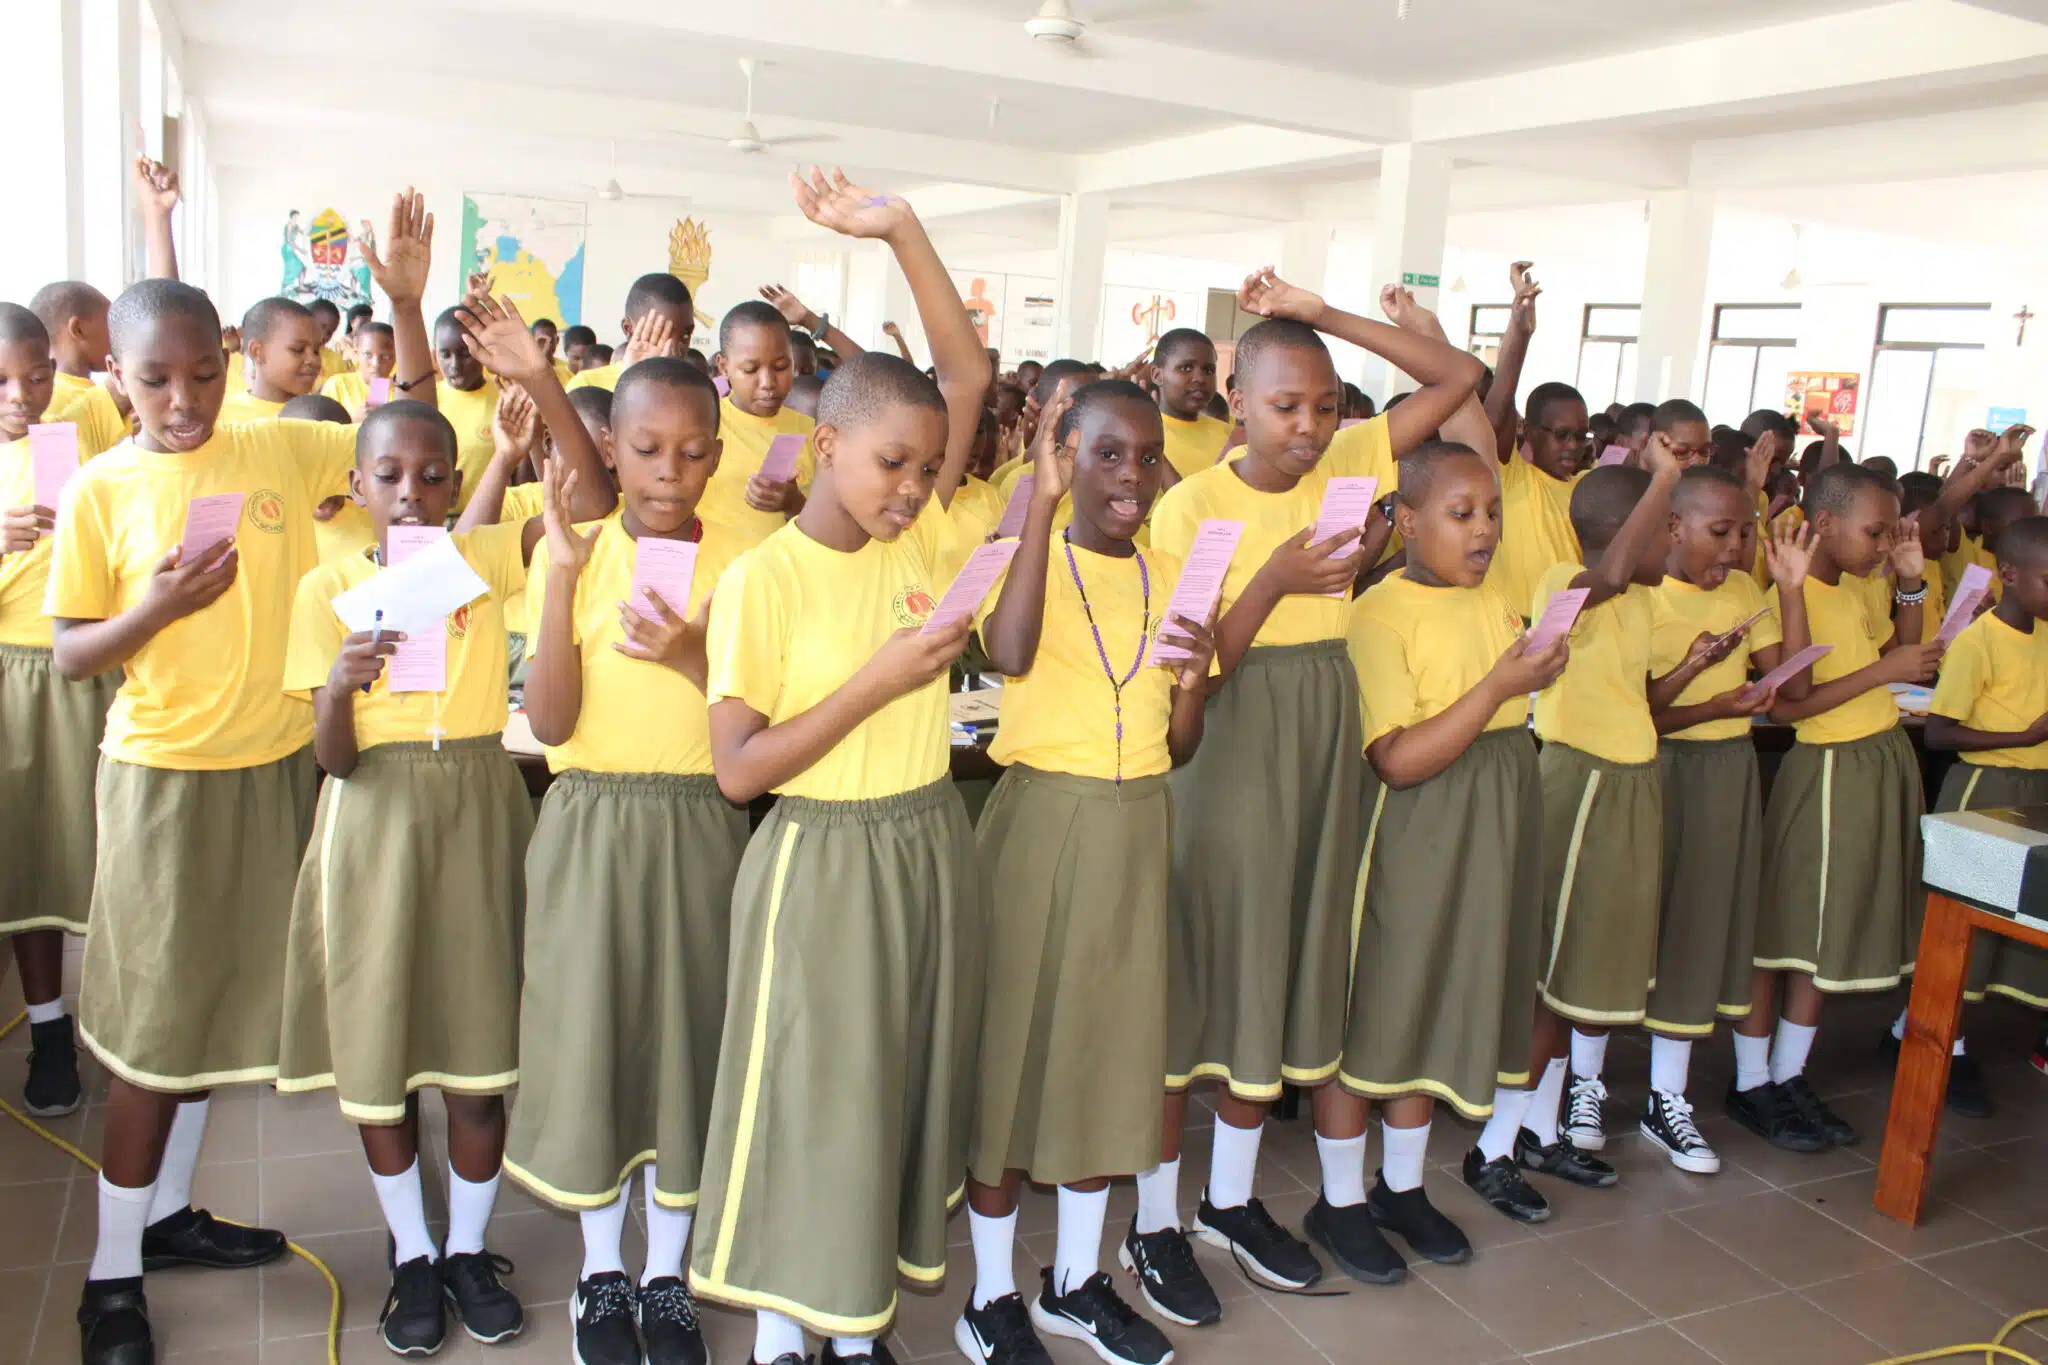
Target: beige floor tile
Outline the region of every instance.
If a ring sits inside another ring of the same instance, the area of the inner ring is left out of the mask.
[[[899,1289],[899,1301],[894,1329],[909,1358],[916,1359],[954,1351],[952,1329],[974,1280],[972,1247],[953,1247],[948,1249],[946,1282],[936,1293],[913,1293]],[[1014,1257],[1014,1270],[1020,1290],[1037,1279],[1025,1256]]]
[[[1270,1307],[1337,1365],[1374,1365],[1388,1361],[1429,1361],[1433,1365],[1469,1365],[1517,1359],[1515,1351],[1447,1297],[1430,1281],[1415,1274],[1397,1286],[1370,1286],[1354,1283],[1334,1270],[1324,1285],[1349,1291],[1342,1297],[1318,1298],[1274,1295],[1267,1300]]]
[[[386,1233],[381,1230],[299,1237],[295,1241],[326,1264],[341,1286],[344,1330],[376,1325],[389,1285]],[[266,1338],[292,1338],[326,1331],[332,1297],[328,1286],[315,1267],[296,1255],[261,1269],[263,1332]]]
[[[72,1181],[59,1179],[27,1184],[0,1186],[0,1228],[6,1229],[6,1236],[0,1236],[0,1271],[45,1266],[52,1263]]]
[[[511,1260],[516,1268],[509,1280],[523,1303],[530,1307],[565,1302],[573,1295],[584,1256],[578,1220],[567,1215],[545,1211],[493,1217],[486,1240],[491,1250]],[[636,1274],[641,1261],[639,1233],[629,1224],[624,1246],[626,1263]]]
[[[1595,1190],[1540,1176],[1531,1176],[1531,1182],[1552,1205],[1553,1218],[1535,1228],[1540,1236],[1556,1238],[1590,1228],[1711,1204],[1726,1203],[1767,1190],[1769,1186],[1743,1170],[1726,1168],[1716,1176],[1701,1176],[1678,1171],[1661,1151],[1632,1134],[1610,1142],[1600,1156],[1615,1167],[1619,1178],[1616,1185]]]
[[[361,1154],[361,1140],[355,1127],[341,1116],[335,1092],[329,1090],[297,1095],[265,1093],[261,1102],[261,1155],[266,1158],[293,1157],[333,1153]]]
[[[1874,1160],[1881,1147],[1890,1107],[1891,1091],[1888,1086],[1829,1101],[1829,1108],[1859,1129],[1864,1141],[1855,1150]],[[2006,1136],[2015,1137],[2027,1135],[2023,1133],[2003,1134],[1985,1121],[1962,1118],[1945,1110],[1940,1118],[1935,1149],[1938,1155],[1965,1150]]]
[[[1982,1218],[1939,1196],[1930,1199],[1921,1221],[1911,1228],[1879,1212],[1874,1206],[1876,1173],[1874,1169],[1795,1187],[1785,1193],[1910,1260],[2001,1237],[2002,1230]]]
[[[1718,1102],[1711,1113],[1702,1112],[1696,1115],[1701,1134],[1723,1159],[1723,1177],[1735,1170],[1746,1172],[1770,1186],[1794,1185],[1872,1168],[1874,1162],[1856,1148],[1831,1148],[1815,1153],[1790,1152],[1776,1148],[1720,1114]],[[1869,1140],[1874,1145],[1881,1134],[1873,1134]]]
[[[266,1159],[249,1165],[261,1168],[262,1216],[265,1223],[295,1237],[381,1228],[384,1224],[367,1166],[358,1156],[348,1161],[330,1155]],[[202,1171],[202,1176],[228,1168],[217,1167]]]
[[[269,1340],[260,1345],[262,1365],[328,1365],[327,1343],[324,1334],[305,1337]],[[340,1365],[388,1365],[395,1359],[384,1346],[374,1327],[344,1332],[340,1345]],[[482,1348],[461,1334],[460,1329],[453,1329],[441,1351],[434,1357],[435,1365],[482,1365]]]
[[[1497,1248],[1464,1266],[1426,1266],[1418,1272],[1509,1346],[1524,1353],[1550,1349],[1648,1324],[1651,1315],[1549,1242]]]
[[[2035,1143],[2022,1141],[1985,1147],[1951,1163],[1936,1163],[1931,1189],[1932,1196],[1952,1202],[2009,1232],[2026,1233],[2048,1227],[2048,1174]]]
[[[1622,1333],[1528,1357],[1542,1365],[1715,1365],[1713,1358],[1666,1326],[1658,1325]]]
[[[261,1345],[255,1341],[222,1347],[192,1350],[160,1348],[158,1360],[180,1362],[180,1365],[260,1365],[262,1358]]]
[[[1328,1359],[1277,1313],[1267,1297],[1258,1295],[1227,1304],[1223,1319],[1213,1326],[1197,1329],[1167,1325],[1175,1350],[1175,1365],[1325,1365]],[[1079,1342],[1055,1339],[1047,1344],[1059,1365],[1088,1365],[1098,1358]],[[956,1349],[951,1359],[961,1359]]]
[[[2010,1238],[1927,1257],[1916,1263],[1923,1269],[2003,1314],[2013,1315],[2048,1306],[2048,1249],[2026,1239]]]
[[[254,1087],[219,1091],[208,1106],[206,1131],[200,1154],[201,1166],[256,1160],[260,1154],[259,1125],[260,1100]]]
[[[1772,1192],[1729,1203],[1680,1212],[1677,1219],[1780,1284],[1797,1286],[1883,1267],[1899,1259],[1892,1253],[1782,1192]]]
[[[1918,1268],[1902,1264],[1802,1289],[1802,1296],[1890,1351],[1903,1354],[1955,1344],[1985,1341],[2003,1324],[2006,1315]]]
[[[187,1268],[150,1275],[145,1286],[159,1352],[203,1351],[230,1346],[253,1346],[261,1339],[261,1315],[257,1276],[249,1271],[226,1272]]]
[[[0,1365],[19,1365],[27,1359],[41,1312],[49,1272],[47,1267],[38,1267],[0,1272]]]
[[[1553,1243],[1660,1318],[1683,1316],[1770,1295],[1780,1289],[1778,1283],[1707,1240],[1670,1215],[1657,1215],[1552,1239]]]
[[[1788,1293],[1673,1321],[1668,1326],[1727,1365],[1866,1365],[1883,1353],[1877,1344],[1795,1294]]]
[[[0,1115],[0,1186],[66,1179],[79,1167],[76,1158],[17,1123]],[[84,1107],[71,1115],[38,1121],[58,1135],[96,1157],[101,1126]],[[0,1081],[0,1085],[12,1089],[10,1082]],[[12,1103],[19,1095],[9,1095]]]

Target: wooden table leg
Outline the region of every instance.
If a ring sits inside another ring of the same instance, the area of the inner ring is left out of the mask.
[[[1943,1110],[1952,1049],[1958,1030],[1972,934],[1967,907],[1949,897],[1929,892],[1907,1018],[1878,1172],[1875,1205],[1880,1212],[1910,1225],[1919,1221],[1931,1172],[1932,1155]]]

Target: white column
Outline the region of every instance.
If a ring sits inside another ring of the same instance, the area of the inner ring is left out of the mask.
[[[1099,359],[1096,355],[1108,238],[1108,198],[1101,194],[1066,194],[1061,197],[1053,350],[1056,358]]]
[[[1684,189],[1654,192],[1649,199],[1649,233],[1643,289],[1636,392],[1625,396],[1635,401],[1658,402],[1675,397],[1699,398],[1704,387],[1697,370],[1706,315],[1707,278],[1715,215],[1714,197],[1702,192]]]
[[[83,277],[111,296],[119,292],[138,272],[139,229],[136,222],[130,181],[135,121],[139,112],[140,68],[140,21],[138,0],[79,0],[83,104],[79,169],[83,184]]]
[[[1311,219],[1288,224],[1283,231],[1278,271],[1283,280],[1318,293],[1326,292],[1334,224],[1326,219]]]
[[[10,106],[26,118],[16,141],[20,209],[8,223],[6,256],[0,260],[0,297],[25,303],[42,284],[76,276],[82,268],[82,205],[78,172],[79,124],[83,104],[79,87],[79,24],[76,0],[18,0],[7,22]]]
[[[1403,143],[1388,146],[1382,151],[1372,254],[1372,299],[1361,312],[1377,312],[1377,291],[1388,284],[1407,284],[1423,306],[1436,310],[1445,245],[1451,158],[1447,149],[1423,144]],[[1361,387],[1380,404],[1397,391],[1412,387],[1412,381],[1373,356],[1366,357]]]

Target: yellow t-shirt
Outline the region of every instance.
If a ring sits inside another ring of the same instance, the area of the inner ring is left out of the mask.
[[[1979,536],[1963,531],[1957,551],[1940,555],[1940,565],[1945,582],[1959,582],[1964,569],[1973,564],[1980,565],[1993,573],[1987,596],[1994,605],[1999,599],[2001,587],[1998,576],[1998,566],[1995,554],[1988,550]]]
[[[495,446],[492,432],[499,395],[497,380],[487,376],[477,389],[468,391],[459,390],[444,382],[437,382],[435,388],[438,409],[451,423],[457,438],[457,464],[462,480],[455,507],[457,513],[466,507],[473,490],[478,486],[493,457]]]
[[[544,498],[544,484],[537,481],[506,488],[497,524],[522,527],[530,519],[541,515]],[[511,633],[526,634],[538,618],[530,617],[526,585],[522,583],[518,591],[508,597],[503,604],[502,616],[506,629]]]
[[[1235,461],[1213,465],[1168,490],[1153,508],[1151,543],[1178,560],[1185,560],[1201,521],[1212,519],[1242,521],[1246,526],[1226,576],[1220,609],[1227,613],[1280,544],[1316,523],[1330,478],[1377,476],[1380,497],[1395,490],[1399,478],[1385,416],[1339,431],[1317,466],[1286,493],[1266,493],[1253,489],[1238,476]],[[1344,637],[1350,610],[1349,600],[1310,594],[1287,597],[1274,607],[1254,639],[1256,646],[1297,644]]]
[[[1610,763],[1637,764],[1655,761],[1657,738],[1645,691],[1650,667],[1653,611],[1651,588],[1632,583],[1623,593],[1581,611],[1570,632],[1570,655],[1564,673],[1537,697],[1534,710],[1535,730],[1544,741],[1565,744]],[[1555,564],[1545,573],[1531,602],[1530,619],[1538,619],[1550,597],[1567,588],[1584,567],[1576,564]]]
[[[257,766],[291,755],[311,741],[312,707],[284,692],[282,680],[295,586],[315,564],[312,510],[329,493],[344,491],[354,454],[354,430],[337,424],[289,421],[217,425],[206,445],[185,454],[147,452],[131,441],[87,463],[68,488],[60,514],[44,609],[49,616],[88,620],[110,619],[143,600],[158,562],[180,541],[191,498],[237,492],[248,496],[235,539],[241,560],[235,579],[220,599],[158,632],[126,662],[124,683],[109,713],[102,751],[112,758],[155,768],[218,770]]]
[[[1007,504],[1004,496],[989,483],[970,474],[965,476],[953,499],[950,512],[976,540],[982,540],[993,534],[1000,522]]]
[[[966,555],[954,524],[933,498],[913,526],[894,542],[871,541],[850,555],[822,546],[791,522],[736,560],[720,578],[709,632],[709,703],[732,697],[777,725],[812,708],[844,684],[895,631],[923,623]],[[779,794],[827,800],[869,799],[915,790],[949,774],[948,680],[942,676],[871,715],[818,762],[776,789]]]
[[[353,372],[356,368],[352,359],[342,351],[332,346],[323,346],[321,350],[321,377],[323,382],[337,375]]]
[[[680,674],[663,665],[629,657],[612,647],[625,640],[618,605],[631,599],[637,546],[622,524],[621,510],[603,520],[578,526],[579,534],[599,533],[589,561],[578,578],[572,617],[572,637],[580,649],[582,698],[576,729],[567,743],[545,749],[551,771],[648,772],[709,775],[713,770],[705,696]],[[747,545],[730,530],[705,521],[685,616],[693,615]],[[537,658],[548,568],[544,543],[535,550],[526,593],[531,628],[528,649]]]
[[[1531,600],[1550,567],[1561,563],[1580,564],[1583,556],[1568,514],[1573,482],[1556,480],[1517,454],[1498,465],[1502,491],[1502,525],[1500,538],[1486,581],[1520,610]]]
[[[1519,612],[1488,583],[1477,588],[1431,587],[1395,573],[1372,587],[1352,604],[1347,631],[1348,651],[1359,679],[1361,716],[1365,748],[1394,730],[1409,728],[1443,712],[1483,681],[1523,630]],[[1485,728],[1495,730],[1526,725],[1529,714],[1528,697],[1520,694],[1501,704]]]
[[[507,653],[499,603],[515,589],[523,590],[526,574],[517,527],[489,526],[450,536],[467,562],[491,590],[445,618],[447,690],[440,693],[392,693],[387,672],[353,700],[354,729],[359,750],[388,743],[428,741],[437,726],[446,740],[502,734],[507,720]],[[288,693],[310,703],[313,692],[325,685],[349,631],[331,608],[332,599],[380,572],[366,553],[313,569],[299,582],[293,606],[282,684]]]
[[[1926,591],[1926,598],[1922,605],[1920,643],[1930,642],[1939,633],[1947,608],[1944,574],[1939,559],[1929,559],[1923,565],[1923,581]],[[1887,590],[1892,582],[1887,579]]]
[[[815,426],[814,420],[786,406],[772,418],[762,418],[738,409],[727,398],[720,401],[720,429],[723,446],[718,468],[705,488],[698,510],[700,516],[739,533],[748,544],[761,542],[788,521],[784,514],[760,512],[747,504],[745,494],[748,481],[759,472],[774,436],[791,433],[808,438]],[[814,452],[807,438],[797,461],[795,481],[800,490],[809,491],[815,468]]]
[[[352,498],[344,498],[334,517],[325,521],[315,520],[314,529],[316,556],[319,565],[325,566],[358,554],[376,541],[374,525],[366,509],[356,504]]]
[[[1846,573],[1838,585],[1830,586],[1811,576],[1805,580],[1804,595],[1812,643],[1835,646],[1812,667],[1812,683],[1817,685],[1839,679],[1878,662],[1882,646],[1893,634],[1892,622],[1882,617],[1872,618],[1866,607],[1867,596]],[[1887,687],[1877,685],[1833,709],[1795,723],[1796,739],[1811,744],[1837,743],[1866,738],[1898,725],[1898,707]],[[1779,608],[1779,591],[1774,585],[1767,598],[1775,613]]]
[[[1683,662],[1700,633],[1722,635],[1768,606],[1764,595],[1750,576],[1732,571],[1718,589],[1706,590],[1668,575],[1651,593],[1653,626],[1650,672],[1654,677],[1667,674]],[[1749,678],[1754,653],[1782,643],[1782,628],[1774,609],[1751,624],[1742,642],[1729,656],[1700,673],[1679,695],[1674,705],[1698,705],[1744,684]],[[1700,723],[1666,737],[1687,740],[1719,740],[1749,735],[1753,723],[1749,718],[1735,717]]]
[[[999,764],[1021,763],[1042,770],[1107,780],[1119,774],[1115,725],[1117,700],[1062,544],[1055,542],[1048,562],[1043,623],[1031,671],[1006,682],[997,732],[989,756]],[[1071,551],[1109,665],[1120,682],[1155,636],[1179,576],[1179,561],[1154,549],[1124,559],[1104,556],[1076,547]],[[1121,691],[1122,729],[1121,776],[1133,778],[1164,774],[1172,768],[1168,742],[1174,675],[1171,669],[1141,663]],[[977,624],[984,624],[998,603],[1003,582],[982,603]],[[1150,593],[1139,571],[1141,558]]]
[[[0,644],[49,648],[52,640],[51,619],[42,612],[54,537],[43,535],[27,551],[0,553]],[[35,478],[27,438],[0,445],[0,510],[32,506],[35,501]]]
[[[1953,719],[1969,728],[1989,732],[2022,732],[2048,714],[2048,631],[2036,623],[2033,630],[2024,634],[1988,612],[1962,630],[1945,653],[1929,713]],[[1998,768],[2048,769],[2048,743],[2028,747],[1973,751],[1958,755],[1964,762]]]
[[[223,402],[217,420],[222,423],[244,423],[276,419],[285,404],[281,401],[264,400],[245,389],[227,396]]]
[[[46,423],[69,421],[77,424],[80,458],[89,458],[112,448],[130,436],[130,420],[122,415],[113,396],[100,384],[58,372],[52,400],[42,420]]]
[[[368,406],[368,376],[358,371],[350,370],[325,379],[319,392],[339,403],[353,414],[366,413]],[[392,402],[404,396],[394,383],[390,395]],[[441,387],[438,383],[436,388],[437,394]]]
[[[1220,457],[1231,430],[1231,424],[1205,415],[1190,422],[1161,413],[1165,437],[1165,454],[1168,461],[1183,479],[1215,465]]]
[[[608,365],[583,370],[567,381],[566,388],[599,387],[609,391],[614,390],[619,377],[625,367],[616,362]]]
[[[557,379],[566,389],[575,375],[564,360],[557,358],[552,361],[552,367]]]
[[[246,391],[247,387],[245,358],[242,352],[227,353],[226,370],[226,392],[229,396]]]

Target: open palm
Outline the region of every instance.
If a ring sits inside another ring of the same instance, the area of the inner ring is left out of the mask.
[[[820,169],[813,166],[809,180],[793,172],[790,178],[797,205],[811,221],[847,236],[874,239],[886,238],[915,220],[907,202],[851,183],[842,170],[835,168],[829,177]]]
[[[375,282],[392,300],[418,301],[424,294],[432,258],[433,215],[425,209],[425,197],[409,187],[394,196],[388,233],[380,254],[367,220],[356,244]]]

